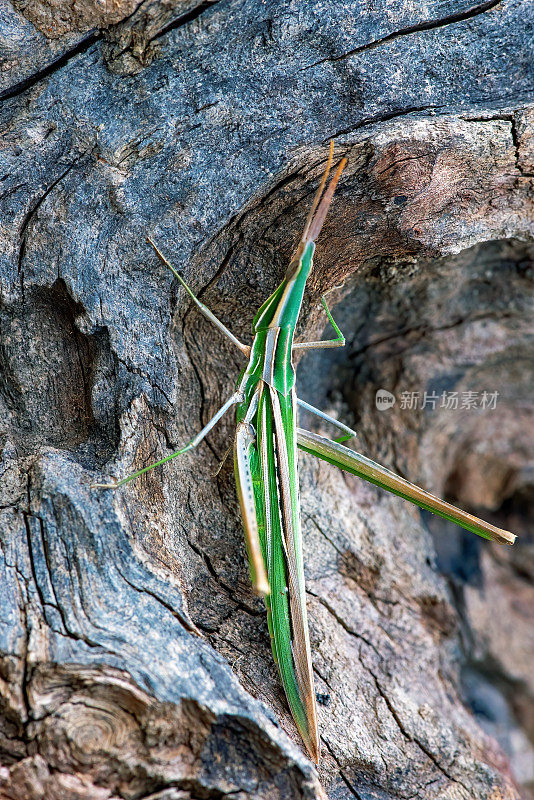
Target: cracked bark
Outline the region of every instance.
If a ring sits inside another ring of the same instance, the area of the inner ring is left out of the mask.
[[[2,73],[0,383],[0,800],[108,800],[112,798],[358,798],[364,800],[531,797],[533,780],[532,543],[527,530],[532,511],[532,180],[534,162],[528,45],[531,8],[526,2],[455,3],[437,0],[419,9],[401,2],[392,17],[385,2],[369,13],[366,3],[164,0],[105,4],[58,2],[53,6],[36,1],[6,5],[0,26]],[[349,162],[319,245],[298,338],[316,338],[323,323],[317,300],[326,288],[344,285],[330,296],[348,343],[344,351],[306,354],[299,364],[300,395],[358,429],[358,448],[417,482],[521,534],[514,550],[494,548],[304,456],[301,483],[311,636],[325,754],[317,773],[301,750],[273,665],[263,607],[250,590],[230,462],[213,476],[232,439],[232,420],[226,417],[203,446],[113,495],[90,492],[94,479],[131,471],[188,441],[230,394],[242,361],[192,306],[144,241],[150,233],[208,306],[243,340],[249,339],[252,313],[279,282],[299,234],[332,137]],[[499,391],[495,411],[409,410],[403,395]],[[394,392],[398,402],[387,413],[375,410],[378,387]]]
[[[400,37],[409,35],[423,31],[436,29],[467,20],[486,12],[494,8],[501,3],[501,0],[488,0],[488,2],[469,8],[464,11],[457,12],[448,15],[440,19],[433,19],[408,26],[400,30],[394,31],[380,38],[359,46],[339,55],[332,56],[315,62],[302,68],[301,71],[312,68],[329,61],[334,62],[341,61],[362,52],[373,49],[387,42],[392,41]]]

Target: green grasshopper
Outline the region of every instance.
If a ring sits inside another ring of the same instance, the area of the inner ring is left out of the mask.
[[[297,398],[292,354],[298,350],[345,346],[345,340],[322,297],[325,312],[336,333],[336,339],[294,343],[294,334],[318,237],[347,159],[341,161],[330,183],[326,186],[333,160],[333,141],[326,168],[311,208],[301,239],[281,284],[259,310],[253,320],[254,338],[250,346],[239,341],[200,301],[152,241],[148,240],[160,258],[171,270],[204,315],[249,359],[234,393],[194,439],[178,451],[116,482],[94,485],[103,488],[116,488],[196,447],[231,407],[237,407],[237,426],[234,443],[235,475],[253,587],[265,600],[272,650],[293,718],[311,757],[318,763],[320,749],[306,607],[298,481],[297,447],[390,491],[481,536],[503,544],[513,544],[515,536],[460,510],[410,483],[340,443],[356,434],[350,428]],[[298,406],[331,423],[343,432],[343,437],[331,440],[296,427]]]

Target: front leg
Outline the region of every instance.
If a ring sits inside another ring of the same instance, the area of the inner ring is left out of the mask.
[[[151,244],[160,259],[172,272],[189,294],[201,312],[235,345],[236,345],[247,358],[250,356],[250,346],[246,345],[239,340],[229,330],[196,296],[175,268],[170,264],[150,237],[147,237],[147,241]]]

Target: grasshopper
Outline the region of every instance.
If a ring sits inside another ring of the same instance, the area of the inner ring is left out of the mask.
[[[164,264],[168,266],[202,313],[240,350],[248,362],[237,383],[236,390],[196,437],[178,451],[120,480],[94,486],[114,489],[196,447],[231,408],[235,407],[237,419],[234,447],[235,476],[253,588],[265,601],[273,654],[292,715],[309,754],[317,764],[321,755],[307,618],[300,513],[297,448],[358,476],[486,538],[502,544],[513,544],[515,536],[453,506],[414,485],[341,443],[355,434],[354,430],[297,398],[292,357],[294,351],[344,346],[345,340],[322,297],[323,308],[336,334],[335,339],[295,343],[294,335],[301,308],[307,279],[312,269],[315,246],[346,161],[343,157],[327,187],[335,149],[331,141],[327,165],[310,210],[301,239],[280,285],[259,310],[253,320],[253,340],[250,346],[236,338],[195,295],[181,276],[167,260],[152,240],[148,240]],[[297,410],[299,406],[336,426],[344,435],[332,440],[297,427]]]

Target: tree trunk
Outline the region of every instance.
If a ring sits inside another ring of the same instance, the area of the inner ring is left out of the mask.
[[[525,799],[534,785],[533,653],[534,563],[527,528],[533,485],[532,239],[533,113],[527,106],[532,80],[528,57],[532,7],[526,0],[437,1],[426,4],[322,0],[238,0],[89,3],[4,0],[0,28],[2,55],[2,185],[0,583],[0,798],[12,800],[175,800],[215,798]],[[301,494],[310,627],[324,756],[316,772],[301,748],[272,660],[263,604],[251,592],[228,447],[233,439],[230,414],[199,448],[115,492],[91,491],[91,482],[130,472],[171,452],[194,435],[231,393],[243,361],[202,316],[145,241],[149,233],[211,310],[243,340],[250,340],[252,315],[281,279],[302,227],[332,138],[348,163],[321,238],[302,316],[301,338],[320,335],[324,321],[317,303],[327,289],[348,342],[344,351],[309,354],[298,365],[299,395],[357,428],[359,449],[426,487],[522,535],[512,550],[488,544],[305,455],[301,459]],[[374,404],[378,389],[389,391],[396,402],[384,411]]]

